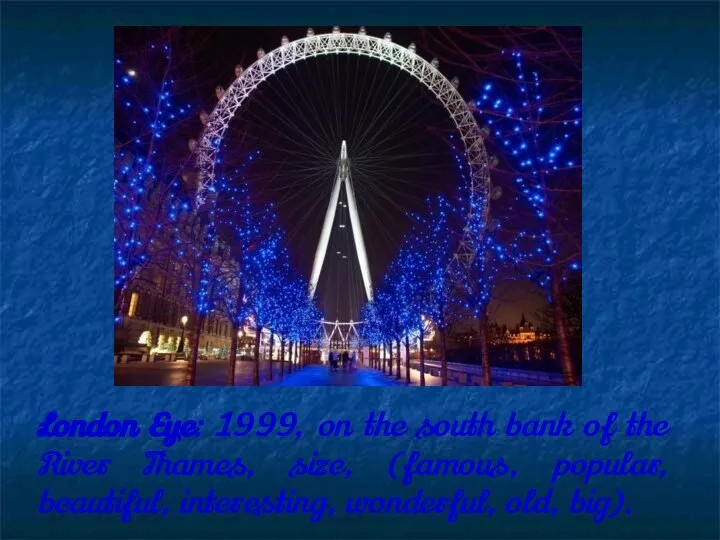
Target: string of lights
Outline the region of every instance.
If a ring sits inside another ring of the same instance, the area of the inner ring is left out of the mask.
[[[115,323],[120,321],[119,313],[127,287],[151,261],[153,254],[159,254],[163,251],[157,248],[158,238],[168,225],[177,220],[180,213],[190,208],[179,200],[179,175],[189,159],[177,160],[166,146],[167,137],[172,135],[179,122],[186,118],[191,109],[188,105],[176,104],[173,98],[174,82],[171,75],[172,53],[169,44],[151,47],[148,69],[159,60],[161,65],[161,81],[158,88],[154,83],[154,73],[141,71],[118,56],[114,62],[116,121],[114,163],[114,197]]]
[[[499,206],[503,228],[510,233],[505,235],[506,253],[516,262],[522,262],[527,276],[545,290],[549,289],[551,274],[548,269],[561,263],[569,270],[581,269],[579,252],[561,257],[558,244],[559,228],[553,226],[554,213],[558,212],[561,202],[551,200],[551,195],[558,196],[557,188],[573,193],[579,193],[581,158],[581,105],[573,99],[559,97],[550,84],[545,85],[539,67],[528,68],[521,51],[502,51],[514,67],[514,80],[493,80],[482,83],[479,95],[473,102],[478,119],[489,127],[492,133],[491,143],[503,159],[505,170],[513,179],[505,184],[509,197],[509,204]],[[495,244],[489,249],[502,250]]]

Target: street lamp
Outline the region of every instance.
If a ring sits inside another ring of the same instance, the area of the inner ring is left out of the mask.
[[[188,321],[188,317],[186,316],[181,317],[182,329],[180,341],[177,352],[183,352],[184,348],[184,339],[185,327]]]

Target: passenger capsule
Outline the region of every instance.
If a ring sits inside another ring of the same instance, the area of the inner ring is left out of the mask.
[[[221,100],[224,94],[224,90],[222,86],[217,86],[215,90],[215,94],[218,100]]]
[[[307,37],[313,37],[315,34],[313,28],[309,27],[307,30]]]
[[[257,51],[257,58],[258,60],[262,59],[265,55],[265,52],[263,48],[258,48]]]
[[[414,53],[416,52],[416,46],[414,42],[411,42],[408,47],[409,50]]]
[[[243,68],[240,64],[236,65],[234,70],[236,78],[238,78],[242,75],[243,71]]]
[[[287,45],[289,42],[288,36],[284,35],[281,37],[281,46]]]
[[[431,61],[431,65],[436,69],[440,68],[439,67],[439,61],[437,58],[433,58]]]
[[[366,35],[366,28],[363,26],[362,25],[359,29],[358,34],[363,36]]]
[[[385,41],[392,41],[392,36],[390,32],[386,32],[388,33],[385,33],[384,38]]]
[[[332,30],[333,35],[334,34],[338,34],[341,33],[340,27],[338,26],[334,26]]]

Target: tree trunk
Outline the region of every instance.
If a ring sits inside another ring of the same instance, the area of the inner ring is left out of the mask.
[[[448,386],[448,371],[446,351],[446,330],[444,327],[440,327],[439,329],[441,341],[441,382],[442,386]]]
[[[254,386],[260,386],[260,347],[261,341],[262,327],[256,327],[256,336],[254,352],[254,380],[253,382]]]
[[[424,340],[424,327],[421,323],[419,341],[420,370],[420,386],[426,386],[425,381],[425,373]]]
[[[397,359],[396,372],[396,378],[399,379],[401,378],[401,369],[400,360],[401,356],[400,343],[401,343],[400,339],[397,339],[396,342]]]
[[[269,369],[268,376],[270,381],[274,380],[273,379],[273,356],[274,338],[274,334],[271,330],[270,334],[269,363]]]
[[[295,342],[291,341],[290,340],[289,347],[289,360],[288,373],[292,375],[293,366],[293,362],[295,347]]]
[[[558,353],[562,368],[565,385],[570,386],[577,386],[578,382],[574,365],[570,356],[565,319],[562,303],[562,293],[560,287],[560,272],[558,268],[553,268],[551,278],[551,295],[553,315],[553,319],[557,342]]]
[[[393,366],[393,352],[392,341],[390,341],[389,346],[389,361],[388,372],[389,376],[392,376]]]
[[[194,386],[196,378],[197,365],[200,337],[204,320],[204,316],[196,313],[194,317],[195,321],[195,324],[193,340],[190,357],[188,361],[188,364],[186,372],[186,386]]]
[[[115,288],[114,291],[114,318],[117,324],[121,318],[122,314],[122,309],[124,301],[127,288],[127,283],[120,288],[121,289]]]
[[[300,343],[299,353],[300,355],[298,368],[302,370],[304,358],[304,344],[302,343]]]
[[[387,362],[387,348],[385,343],[383,343],[382,348],[382,372],[384,373],[386,372]]]
[[[239,325],[234,324],[232,325],[233,331],[231,338],[231,343],[230,352],[228,373],[227,384],[230,386],[234,386],[235,379],[235,375],[237,356]]]
[[[478,325],[479,345],[482,370],[482,380],[484,386],[492,386],[492,381],[489,348],[487,337],[487,316],[484,312],[477,316]]]
[[[284,375],[284,371],[285,351],[285,337],[281,338],[280,365],[280,373],[281,379]]]
[[[407,333],[405,336],[405,341],[406,361],[405,366],[406,376],[406,380],[409,386],[411,381],[410,374],[410,356],[409,341],[409,337]]]

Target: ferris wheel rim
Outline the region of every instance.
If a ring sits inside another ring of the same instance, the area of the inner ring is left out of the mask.
[[[469,169],[469,209],[461,240],[455,254],[455,259],[465,265],[472,262],[488,220],[491,184],[489,158],[485,147],[483,134],[468,104],[453,84],[434,66],[415,52],[389,40],[365,34],[340,32],[311,35],[286,43],[271,51],[263,54],[237,77],[222,93],[216,106],[209,115],[197,148],[195,162],[200,173],[196,197],[197,208],[205,203],[208,193],[214,192],[215,168],[221,142],[236,112],[255,89],[271,76],[291,65],[310,58],[332,54],[343,54],[370,57],[389,64],[409,74],[422,84],[434,95],[449,114],[462,140]]]

